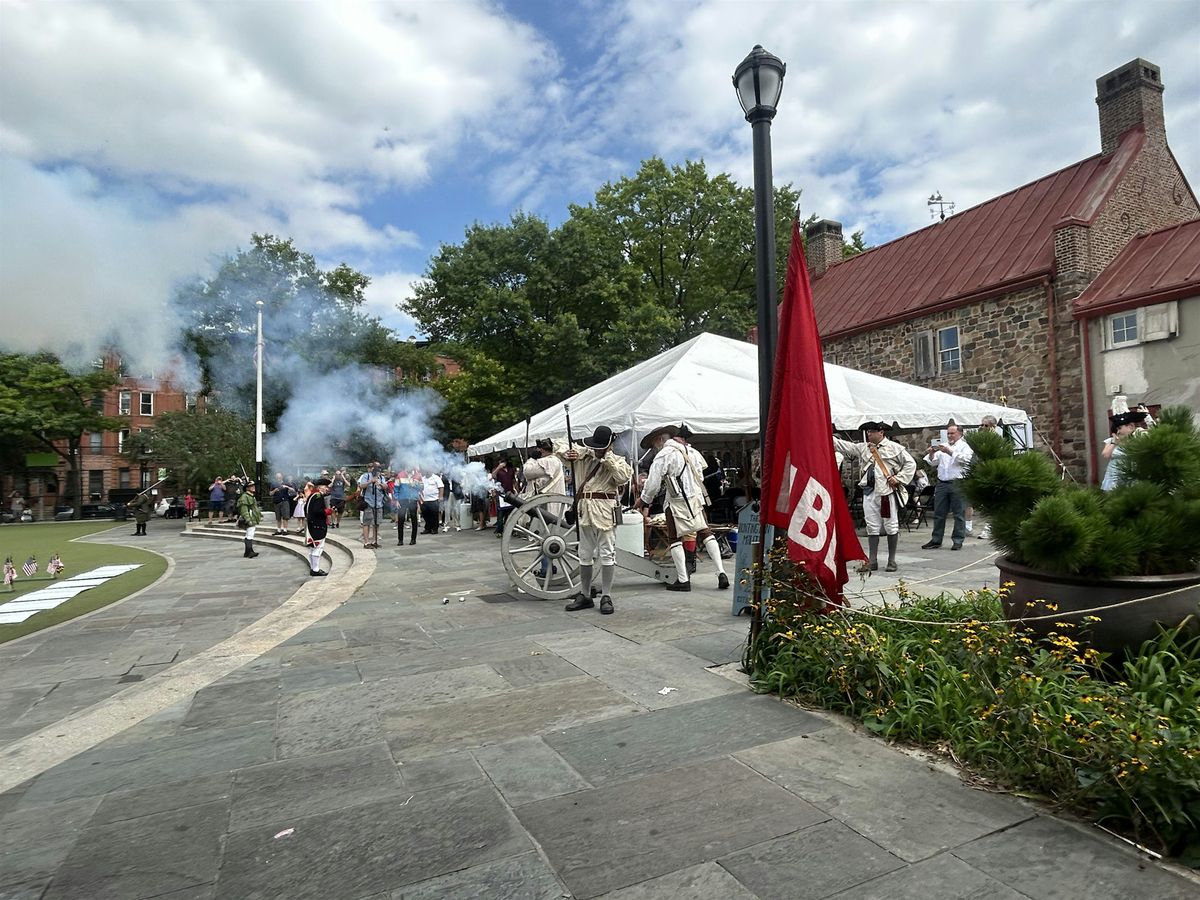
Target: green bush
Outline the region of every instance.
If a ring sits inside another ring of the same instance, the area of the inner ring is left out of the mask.
[[[1174,631],[1146,643],[1108,682],[1097,676],[1101,655],[1083,646],[1065,622],[1043,640],[987,621],[1003,619],[1000,594],[984,591],[960,597],[902,598],[904,605],[883,610],[897,622],[850,614],[818,615],[795,595],[769,602],[762,630],[746,651],[754,689],[774,692],[858,718],[871,730],[887,738],[949,748],[961,763],[1012,790],[1030,793],[1129,832],[1135,839],[1196,864],[1200,858],[1200,640],[1186,640]]]
[[[976,455],[962,486],[969,503],[991,518],[993,542],[1014,561],[1049,573],[1098,577],[1169,574],[1194,571],[1200,559],[1200,432],[1189,409],[1171,407],[1162,412],[1158,426],[1121,442],[1122,454],[1113,460],[1120,474],[1120,486],[1109,492],[1063,484],[1052,461],[1036,451],[1013,455],[1011,445],[995,434],[977,433],[969,436]]]

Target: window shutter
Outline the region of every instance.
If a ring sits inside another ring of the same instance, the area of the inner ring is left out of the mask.
[[[1141,340],[1146,341],[1162,340],[1178,333],[1177,303],[1174,301],[1165,303],[1143,307],[1141,311],[1140,334]]]
[[[932,377],[935,373],[934,335],[932,331],[916,332],[913,337],[914,343],[914,366],[915,376],[919,378]]]

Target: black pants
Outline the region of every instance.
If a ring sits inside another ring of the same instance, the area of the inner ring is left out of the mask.
[[[413,500],[409,501],[401,501],[397,510],[396,518],[398,537],[398,542],[402,543],[405,523],[411,520],[411,536],[410,540],[414,541],[417,534],[418,515],[417,514],[417,501]]]
[[[438,529],[439,509],[439,501],[435,500],[427,500],[422,502],[421,507],[422,516],[424,520],[426,533],[437,533]]]

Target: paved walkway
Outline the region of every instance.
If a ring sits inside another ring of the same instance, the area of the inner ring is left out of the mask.
[[[0,776],[17,761],[35,774],[0,795],[0,898],[173,898],[346,898],[608,898],[997,898],[1193,898],[1200,882],[1140,858],[1121,844],[1014,799],[972,790],[941,770],[829,719],[747,691],[734,666],[747,628],[704,565],[691,594],[668,593],[634,574],[617,575],[617,614],[575,613],[509,592],[490,532],[422,536],[416,546],[386,547],[326,579],[307,579],[303,562],[278,550],[242,561],[239,547],[158,530],[145,543],[176,561],[171,575],[139,596],[58,629],[0,648]],[[902,572],[917,581],[985,557],[981,541],[957,553],[916,551],[925,536],[902,538]],[[81,748],[58,765],[28,754],[44,738]],[[126,695],[172,683],[195,687],[172,702],[162,689],[139,708]],[[105,737],[99,725],[111,709],[133,724]],[[254,641],[217,653],[256,627]],[[369,578],[351,594],[347,585],[373,565]],[[950,577],[978,587],[976,573]],[[239,664],[224,675],[213,660]]]

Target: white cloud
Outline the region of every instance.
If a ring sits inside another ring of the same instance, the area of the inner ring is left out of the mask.
[[[418,332],[413,320],[397,308],[397,304],[411,297],[414,285],[421,278],[420,274],[393,271],[373,276],[365,294],[364,310],[369,314],[378,317],[383,325],[393,330],[399,338],[405,339]]]
[[[7,346],[30,347],[56,341],[66,312],[81,309],[116,311],[142,320],[163,306],[176,280],[203,269],[207,261],[247,241],[252,230],[285,234],[317,256],[353,255],[366,261],[365,270],[387,269],[391,253],[420,245],[415,220],[381,226],[367,221],[362,209],[382,192],[424,184],[434,166],[444,166],[463,135],[511,134],[512,122],[521,120],[536,76],[554,73],[558,58],[530,27],[513,21],[486,1],[428,4],[393,2],[217,4],[176,0],[170,3],[6,3],[0,42],[0,79],[5,84],[0,135],[4,166],[0,299],[8,309],[23,308],[23,326],[0,337]],[[104,332],[94,317],[91,325],[66,322],[66,330]]]
[[[775,178],[804,189],[804,211],[867,225],[870,243],[929,224],[924,200],[937,189],[964,209],[1099,151],[1094,79],[1139,55],[1162,66],[1169,140],[1186,173],[1196,177],[1200,163],[1200,63],[1194,49],[1200,44],[1200,8],[1192,0],[1008,3],[963,2],[737,3],[727,0],[662,4],[629,1],[605,19],[603,54],[579,81],[590,102],[573,113],[574,129],[527,154],[531,167],[594,183],[611,177],[608,162],[615,147],[631,146],[672,159],[705,157],[712,171],[729,171],[743,184],[751,184],[751,130],[743,120],[731,84],[732,69],[757,42],[789,64],[782,100],[772,131]]]

